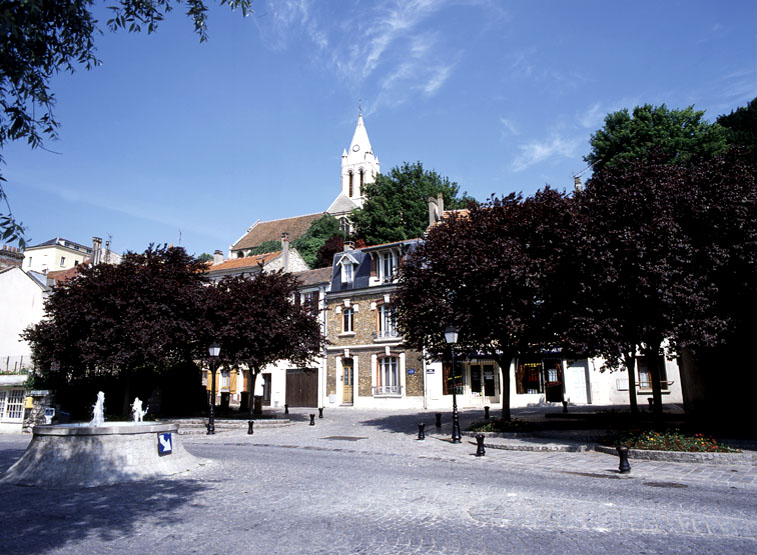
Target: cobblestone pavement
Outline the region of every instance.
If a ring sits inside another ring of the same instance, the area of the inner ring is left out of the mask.
[[[608,551],[616,553],[757,553],[757,502],[754,466],[745,464],[733,466],[633,461],[630,477],[617,474],[617,457],[598,453],[530,452],[487,450],[486,457],[474,457],[475,447],[467,437],[460,446],[447,442],[447,429],[435,432],[433,415],[346,411],[328,411],[310,427],[306,412],[291,415],[297,422],[289,428],[259,429],[251,437],[242,431],[208,436],[183,436],[185,448],[208,461],[202,470],[183,477],[83,490],[48,490],[7,486],[0,487],[0,517],[3,523],[0,552],[53,553],[259,553],[598,553]],[[0,436],[0,471],[5,469],[21,455],[29,436]],[[427,440],[416,440],[418,418],[427,420]]]

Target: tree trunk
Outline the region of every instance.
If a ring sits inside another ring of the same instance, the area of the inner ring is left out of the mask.
[[[249,390],[250,396],[249,403],[250,401],[249,411],[250,419],[253,419],[254,415],[255,405],[255,397],[254,395],[258,371],[250,367],[250,381]]]
[[[646,348],[644,352],[648,368],[652,382],[653,402],[653,419],[656,430],[662,429],[663,425],[662,397],[661,392],[661,376],[659,364],[659,355],[662,342],[661,340],[654,339],[646,344]]]
[[[131,374],[127,371],[123,377],[123,391],[122,406],[121,415],[124,416],[128,415],[130,412],[130,401],[129,403],[132,378]]]
[[[624,353],[624,362],[628,373],[629,391],[629,397],[630,409],[633,416],[638,416],[639,412],[638,407],[636,392],[635,369],[636,356],[635,349],[629,353]]]
[[[497,357],[502,375],[502,417],[505,422],[511,421],[511,416],[510,395],[511,391],[510,374],[509,370],[513,359],[514,358],[510,355],[503,354]]]

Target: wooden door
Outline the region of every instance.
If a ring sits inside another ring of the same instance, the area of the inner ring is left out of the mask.
[[[353,404],[354,400],[354,394],[353,390],[354,382],[354,366],[353,361],[350,357],[349,359],[344,359],[342,365],[343,372],[342,395],[342,404]]]
[[[286,377],[286,403],[291,407],[317,407],[318,389],[318,374],[317,369],[312,368],[288,369]]]

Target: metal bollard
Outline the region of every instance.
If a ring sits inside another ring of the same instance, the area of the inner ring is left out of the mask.
[[[324,408],[318,408],[319,414],[319,418],[323,419],[323,412]]]
[[[566,401],[562,401],[563,409],[562,413],[568,413],[568,402]]]
[[[489,420],[490,416],[489,412],[490,410],[490,406],[484,406],[485,414],[484,416],[485,420]]]
[[[315,424],[315,414],[310,414],[310,426],[314,426]]]
[[[485,451],[484,442],[485,436],[482,434],[478,434],[474,437],[476,437],[477,445],[477,450],[475,456],[480,457],[485,455]]]
[[[630,473],[631,469],[628,459],[628,446],[617,446],[617,450],[619,455],[620,464],[619,465],[619,471],[621,474]]]
[[[420,440],[424,440],[425,438],[425,423],[418,423],[418,435],[417,439]]]
[[[441,413],[437,412],[436,414],[435,412],[436,422],[435,424],[437,428],[438,428],[442,426],[441,421]]]
[[[248,430],[247,434],[249,435],[253,435],[254,431],[253,433],[254,420],[249,420],[248,423]]]
[[[284,405],[285,409],[284,414],[289,414],[289,405],[287,404]]]

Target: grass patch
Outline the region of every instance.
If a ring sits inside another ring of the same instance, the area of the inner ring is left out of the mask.
[[[489,420],[473,422],[467,429],[467,431],[478,432],[529,432],[535,429],[534,424],[523,420],[513,418],[508,421],[501,418],[490,418]]]
[[[625,445],[632,449],[689,452],[708,452],[731,453],[740,453],[741,449],[736,449],[714,439],[698,433],[692,434],[686,434],[677,429],[660,432],[645,430],[631,430],[614,434],[603,440],[603,444],[609,446]]]

